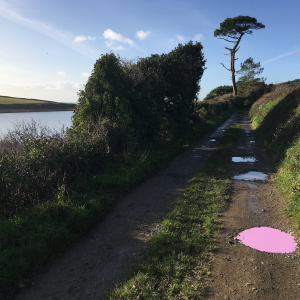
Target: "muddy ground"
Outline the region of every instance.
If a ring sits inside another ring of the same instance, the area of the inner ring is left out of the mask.
[[[24,287],[16,299],[20,300],[31,299],[104,299],[105,295],[110,291],[139,260],[140,254],[150,236],[157,231],[161,222],[183,190],[216,147],[226,129],[236,117],[236,115],[216,131],[202,139],[189,150],[179,155],[162,171],[136,187],[126,196],[120,199],[114,210],[101,222],[89,231],[85,236],[34,279],[31,287]],[[277,188],[275,177],[269,171],[266,156],[255,138],[254,132],[251,128],[249,120],[246,118],[241,122],[244,130],[237,148],[233,151],[232,156],[256,156],[257,163],[232,163],[229,171],[232,176],[250,171],[264,172],[269,175],[266,181],[262,182],[235,181],[230,205],[221,220],[223,228],[217,240],[218,250],[211,254],[212,269],[208,279],[209,291],[207,299],[300,299],[299,250],[292,254],[272,254],[258,251],[245,246],[235,239],[238,233],[245,229],[257,226],[269,226],[290,232],[294,229],[283,217],[284,201]]]
[[[235,239],[240,232],[253,227],[268,226],[293,234],[293,227],[284,216],[285,199],[278,190],[275,175],[270,172],[266,155],[257,140],[255,134],[250,125],[249,119],[245,117],[241,123],[244,130],[240,138],[238,146],[232,153],[232,157],[255,157],[258,161],[251,163],[231,162],[230,175],[233,176],[251,171],[262,172],[268,175],[266,181],[250,181],[234,180],[232,198],[228,209],[224,214],[221,220],[223,228],[217,242],[218,250],[211,255],[212,267],[211,274],[208,281],[210,289],[207,299],[275,299],[284,299],[289,300],[300,299],[300,253],[298,248],[293,254],[279,254],[263,252],[247,247]]]

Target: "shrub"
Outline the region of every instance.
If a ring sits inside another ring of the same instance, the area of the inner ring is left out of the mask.
[[[17,126],[14,131],[10,131],[1,143],[0,164],[0,187],[1,191],[0,200],[0,207],[1,215],[7,216],[11,216],[19,211],[42,201],[47,201],[53,197],[61,186],[68,190],[85,181],[92,173],[101,169],[102,161],[106,150],[106,146],[103,138],[99,138],[99,132],[92,132],[88,135],[70,139],[66,136],[64,132],[54,133],[49,129],[32,122],[32,124]]]
[[[213,99],[213,98],[227,94],[231,93],[232,95],[233,90],[232,86],[228,86],[224,85],[225,86],[220,86],[214,89],[208,94],[206,96],[204,99],[205,100]]]
[[[190,42],[185,45],[179,44],[177,48],[167,54],[157,55],[140,59],[136,62],[122,60],[112,53],[101,56],[95,64],[93,72],[86,85],[84,91],[79,92],[79,103],[76,108],[73,120],[73,126],[75,131],[84,133],[86,129],[85,122],[86,118],[93,120],[104,117],[110,125],[108,133],[111,139],[119,142],[110,144],[111,154],[119,154],[125,152],[143,149],[154,145],[159,142],[164,142],[177,138],[191,129],[190,125],[195,111],[195,106],[199,89],[199,82],[203,74],[205,62],[202,51],[202,44]]]

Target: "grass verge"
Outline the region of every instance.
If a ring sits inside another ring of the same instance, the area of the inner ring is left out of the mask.
[[[10,218],[0,217],[0,291],[7,295],[14,295],[18,287],[23,287],[31,284],[32,275],[70,244],[92,225],[99,221],[112,205],[118,196],[127,191],[138,182],[164,165],[177,153],[189,146],[189,142],[173,145],[165,145],[161,148],[154,151],[141,153],[133,153],[119,160],[111,161],[106,161],[100,174],[96,175],[85,184],[80,191],[68,193],[62,184],[58,189],[56,196],[51,200],[38,203],[32,207],[28,207]],[[202,136],[229,117],[229,112],[208,122],[201,130]]]
[[[300,230],[300,137],[295,142],[293,146],[289,148],[286,152],[286,156],[281,163],[278,172],[278,179],[280,188],[283,193],[288,199],[287,212],[288,216],[292,219],[297,229]]]
[[[235,124],[227,132],[216,154],[208,160],[205,165],[193,180],[191,184],[184,192],[180,198],[175,204],[173,211],[166,217],[159,230],[149,241],[143,254],[143,258],[139,265],[132,271],[127,280],[112,292],[107,298],[111,299],[198,299],[206,293],[205,277],[210,268],[208,258],[208,254],[215,249],[214,243],[217,233],[220,229],[219,216],[226,207],[231,185],[231,181],[227,174],[228,165],[231,157],[225,154],[234,147],[240,132],[239,126]]]
[[[257,130],[267,149],[270,160],[277,174],[279,186],[283,194],[287,200],[286,212],[293,221],[294,225],[300,230],[300,86],[280,86],[274,89],[274,91],[265,95],[254,104],[249,112],[253,123],[257,126]]]
[[[0,104],[24,104],[41,103],[48,103],[51,101],[47,101],[34,99],[18,98],[16,97],[0,96]]]

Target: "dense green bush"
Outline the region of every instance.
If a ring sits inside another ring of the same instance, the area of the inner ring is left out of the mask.
[[[169,140],[174,140],[191,129],[191,121],[195,112],[195,106],[199,89],[199,82],[203,74],[205,62],[202,51],[202,44],[190,42],[185,45],[180,45],[168,54],[156,55],[146,58],[139,59],[136,63],[122,60],[112,53],[101,56],[95,64],[93,72],[84,89],[79,95],[79,103],[76,108],[73,120],[73,130],[82,134],[86,129],[85,121],[87,117],[92,120],[105,119],[108,129],[108,136],[109,150],[111,154],[117,154],[124,151],[139,149],[152,145],[158,142],[165,142]]]
[[[231,93],[232,95],[233,90],[232,86],[228,86],[224,85],[225,86],[220,86],[214,89],[208,93],[204,99],[204,100],[208,100],[216,97]]]

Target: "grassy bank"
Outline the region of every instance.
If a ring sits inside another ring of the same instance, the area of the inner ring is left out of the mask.
[[[74,104],[62,103],[55,102],[35,99],[20,98],[4,96],[0,96],[0,112],[5,112],[3,113],[12,112],[19,112],[42,111],[55,111],[74,110],[75,106]]]
[[[221,213],[227,205],[231,183],[227,170],[230,160],[225,159],[227,152],[234,147],[240,130],[236,124],[227,132],[217,152],[205,165],[193,180],[191,184],[176,203],[172,212],[166,217],[159,230],[149,241],[143,255],[142,261],[129,275],[127,280],[108,296],[108,299],[199,299],[206,291],[205,278],[209,272],[208,254],[213,251],[216,234],[220,229],[219,218]]]
[[[0,104],[23,104],[42,103],[54,103],[54,102],[42,100],[34,99],[22,98],[14,97],[4,96],[0,96]]]
[[[287,213],[293,220],[296,227],[300,230],[300,86],[292,86],[282,85],[277,87],[270,93],[265,95],[254,104],[250,111],[250,116],[256,128],[268,151],[273,167],[277,172],[279,185],[283,194],[287,199]]]
[[[147,151],[130,153],[112,158],[103,156],[103,142],[99,143],[97,138],[91,133],[88,140],[66,140],[62,135],[49,135],[45,129],[41,135],[35,136],[34,132],[30,135],[19,132],[13,134],[2,144],[0,165],[2,197],[0,202],[1,208],[0,231],[0,291],[14,293],[18,287],[30,285],[30,277],[44,265],[70,244],[88,228],[100,219],[109,209],[119,194],[131,188],[135,184],[164,165],[177,153],[185,149],[193,139],[198,138],[214,128],[230,116],[230,111],[202,122],[188,138],[172,144],[165,144]]]

